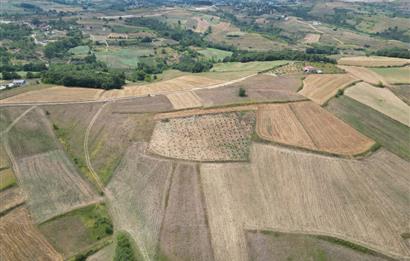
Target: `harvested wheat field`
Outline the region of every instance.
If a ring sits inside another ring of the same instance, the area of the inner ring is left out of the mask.
[[[338,90],[342,90],[349,86],[358,81],[358,79],[348,74],[316,74],[312,75],[309,75],[304,79],[303,84],[303,89],[299,93],[319,104],[322,105],[330,99],[336,95]]]
[[[31,222],[28,211],[24,207],[20,207],[1,217],[0,218],[0,260],[5,261],[28,260],[40,260],[49,261],[64,260],[53,248],[47,241],[45,238]]]
[[[321,34],[317,34],[309,33],[306,35],[305,36],[303,40],[305,41],[303,42],[308,44],[312,43],[316,43],[319,42],[320,38],[321,38]]]
[[[363,82],[361,82],[350,88],[346,90],[345,95],[354,99],[402,123],[410,127],[410,107],[387,88],[378,88]]]
[[[258,111],[257,116],[257,132],[260,137],[267,140],[287,145],[299,147],[317,151],[321,151],[334,154],[349,156],[363,153],[369,150],[374,144],[374,142],[361,134],[351,127],[317,105],[311,102],[296,102],[298,103],[262,105]]]
[[[155,95],[157,96],[136,97],[136,98],[120,100],[114,101],[116,102],[111,105],[112,109],[112,113],[127,114],[139,113],[150,112],[156,112],[169,111],[173,109],[173,106],[169,100],[165,95]]]
[[[149,151],[166,157],[189,160],[202,161],[217,161],[246,160],[248,157],[248,151],[255,122],[255,112],[249,112],[242,113],[235,112],[233,113],[223,113],[212,115],[194,116],[183,118],[178,118],[160,121],[156,124],[149,147]]]
[[[410,64],[410,59],[395,58],[391,57],[371,56],[368,57],[364,56],[359,56],[357,57],[345,57],[341,58],[338,60],[338,64],[345,65],[355,66],[374,67],[379,67],[398,66],[402,66],[408,64]]]
[[[403,232],[407,231],[410,214],[408,210],[409,198],[404,196],[409,194],[410,182],[407,172],[409,163],[386,151],[382,150],[363,160],[349,160],[317,155],[263,144],[252,144],[251,164],[230,163],[226,164],[202,164],[200,170],[204,191],[212,242],[214,248],[215,260],[248,260],[249,251],[245,237],[246,230],[271,230],[284,232],[305,233],[335,237],[358,244],[385,254],[397,257],[410,257],[410,250],[401,236]]]
[[[112,90],[104,92],[102,96],[103,99],[112,98],[116,98],[138,96],[143,96],[163,94],[180,91],[187,91],[192,90],[196,88],[202,88],[222,83],[223,81],[200,76],[185,75],[169,80],[162,81],[145,85],[127,86],[120,90]]]
[[[0,99],[0,104],[17,103],[32,103],[49,102],[53,103],[75,101],[88,101],[97,100],[104,90],[91,88],[83,88],[69,87],[58,86],[45,89],[32,91],[24,93],[1,100]]]
[[[173,165],[172,161],[154,158],[143,154],[146,149],[146,144],[142,143],[135,143],[129,147],[120,165],[116,171],[107,187],[107,197],[110,202],[113,221],[115,229],[127,231],[133,238],[137,246],[139,251],[145,260],[153,260],[157,253],[157,248],[160,236],[160,230],[166,206],[167,191],[170,185],[173,169]]]
[[[10,188],[0,192],[0,203],[1,201],[0,208],[0,214],[4,212],[8,211],[24,203],[25,199],[25,196],[23,191],[19,188],[15,186],[16,187]]]
[[[259,74],[239,82],[222,87],[211,89],[196,90],[195,92],[201,99],[205,107],[220,106],[231,104],[250,103],[275,102],[281,102],[301,100],[307,99],[296,92],[302,84],[300,77],[296,76],[286,76],[274,77],[270,75]],[[240,87],[246,90],[246,97],[239,97],[239,91]]]
[[[304,234],[283,233],[272,231],[246,231],[247,246],[249,250],[249,259],[256,261],[287,260],[303,261],[306,260],[344,260],[367,261],[386,261],[391,259],[366,249],[362,251],[355,250],[354,247],[346,246],[341,242],[337,242],[337,239],[316,236]]]
[[[173,106],[175,110],[193,108],[202,106],[201,100],[194,92],[190,91],[185,91],[187,92],[177,92],[166,95],[167,98],[169,99]]]
[[[37,108],[30,111],[13,126],[8,133],[7,136],[11,151],[16,158],[26,157],[52,150],[58,149],[59,146],[50,123],[47,119],[44,112],[41,109]]]
[[[168,200],[160,237],[160,251],[161,255],[167,257],[167,260],[200,260],[207,261],[213,259],[213,254],[209,234],[208,226],[206,222],[206,215],[199,175],[198,171],[199,167],[195,164],[178,163],[175,168],[172,178],[172,182],[169,191]]]
[[[406,67],[402,67],[382,68],[372,68],[371,70],[377,73],[382,76],[385,80],[391,84],[410,84],[410,66],[404,66]]]
[[[358,79],[359,79],[374,85],[382,85],[387,86],[389,85],[385,78],[373,71],[367,68],[362,67],[348,66],[337,66],[339,67]]]
[[[87,182],[82,179],[71,162],[61,150],[56,150],[45,153],[23,158],[17,161],[19,170],[17,175],[22,187],[27,194],[27,203],[32,215],[33,220],[37,223],[43,222],[51,218],[64,213],[75,208],[87,205],[100,200]]]
[[[410,149],[409,136],[410,128],[407,126],[363,104],[352,99],[345,95],[343,95],[336,99],[332,99],[326,107],[326,109],[365,135],[374,140],[385,148],[392,152],[409,161],[410,161]]]

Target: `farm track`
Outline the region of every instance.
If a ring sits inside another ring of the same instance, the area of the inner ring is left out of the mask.
[[[0,133],[0,137],[3,137],[3,135],[10,131],[14,126],[15,125],[17,124],[20,119],[21,119],[28,113],[32,110],[36,108],[38,106],[33,106],[31,107],[25,111],[12,122],[5,130]]]
[[[95,171],[92,165],[90,158],[88,145],[89,141],[89,137],[91,129],[98,117],[106,105],[107,105],[111,102],[105,102],[99,109],[93,117],[90,122],[87,128],[85,133],[84,144],[83,143],[85,158],[86,163],[88,170],[89,168],[90,173],[94,179],[100,191],[104,191],[104,185]]]

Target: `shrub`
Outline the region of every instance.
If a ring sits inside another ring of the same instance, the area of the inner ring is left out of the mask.
[[[344,94],[344,90],[343,89],[339,89],[338,91],[337,89],[336,97],[342,96]]]
[[[125,233],[123,232],[119,232],[116,238],[117,242],[117,243],[115,251],[114,261],[132,261],[136,260],[135,256],[134,255],[131,243],[129,236]]]
[[[239,96],[242,97],[246,97],[247,96],[246,91],[244,88],[240,87],[239,90]]]

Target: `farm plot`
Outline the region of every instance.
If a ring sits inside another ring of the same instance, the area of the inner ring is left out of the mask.
[[[160,236],[160,229],[166,206],[167,191],[169,187],[173,169],[173,165],[172,161],[155,158],[145,155],[146,145],[142,143],[135,143],[129,147],[120,165],[107,187],[107,196],[112,207],[112,216],[116,229],[127,231],[132,237],[136,243],[139,251],[146,260],[153,260],[157,253],[157,248]]]
[[[110,244],[110,245],[103,248],[94,254],[90,256],[85,260],[89,261],[112,261],[114,257],[115,248],[114,244]]]
[[[7,134],[8,141],[13,155],[18,158],[23,157],[30,156],[59,148],[58,147],[58,143],[55,138],[52,128],[41,109],[36,108],[27,113],[24,117],[19,120]]]
[[[0,259],[5,261],[24,260],[40,260],[49,261],[63,260],[63,258],[59,255],[38,230],[31,222],[28,211],[25,208],[21,207],[10,212],[4,216],[0,217]]]
[[[25,103],[55,102],[81,101],[97,100],[100,95],[104,92],[104,90],[89,88],[83,88],[69,87],[58,86],[45,89],[31,91],[27,92],[14,96],[1,100],[0,99],[0,104]]]
[[[398,97],[408,105],[410,105],[410,85],[392,85],[394,86],[389,86],[389,89]]]
[[[155,95],[157,96],[139,97],[129,99],[119,100],[112,104],[112,113],[126,114],[152,112],[156,112],[169,111],[173,109],[172,105],[165,95]]]
[[[185,91],[187,92],[180,92],[172,93],[165,96],[169,99],[173,106],[175,110],[193,108],[202,106],[201,100],[195,93],[190,91]]]
[[[149,149],[152,152],[166,157],[199,161],[218,161],[241,160],[246,160],[248,156],[248,151],[252,133],[255,122],[255,113],[251,112],[237,113],[229,113],[199,116],[193,116],[185,118],[176,118],[157,122],[150,142]]]
[[[162,226],[160,238],[160,252],[162,256],[166,256],[170,260],[213,260],[212,248],[210,242],[208,226],[207,227],[205,209],[202,192],[200,184],[198,169],[195,164],[190,164],[180,163],[177,164],[172,178],[164,220]]]
[[[277,66],[283,65],[288,63],[288,61],[255,61],[253,62],[247,62],[245,63],[237,62],[219,63],[215,64],[211,70],[213,72],[221,72],[240,71],[247,71],[258,72],[273,68]]]
[[[98,200],[96,193],[91,189],[90,185],[81,178],[72,164],[61,150],[56,150],[45,153],[39,154],[32,156],[23,158],[18,161],[19,174],[18,177],[21,183],[21,186],[27,194],[28,202],[28,206],[36,223],[40,223],[53,217],[61,214],[75,208],[89,204]]]
[[[217,61],[222,61],[224,58],[229,57],[232,55],[232,52],[218,49],[212,48],[208,48],[197,51],[208,59],[213,59]]]
[[[389,85],[385,78],[373,71],[368,68],[351,66],[337,66],[339,67],[358,79],[359,79],[374,85],[382,85],[387,86]]]
[[[364,253],[348,246],[338,245],[337,241],[333,242],[317,237],[309,235],[287,233],[283,233],[267,231],[246,231],[247,246],[249,250],[249,256],[250,260],[258,261],[279,260],[346,260],[369,261],[386,261],[391,259],[375,253]]]
[[[308,44],[312,43],[316,43],[320,41],[321,35],[319,34],[308,33],[304,38],[304,42]]]
[[[404,102],[395,95],[387,88],[379,88],[375,87],[363,82],[361,82],[350,88],[346,90],[345,94],[349,97],[354,99],[402,123],[405,125],[410,126],[410,107]]]
[[[18,206],[24,203],[25,199],[25,197],[24,192],[20,190],[21,189],[17,187],[13,187],[1,192],[0,193],[0,203],[1,201],[0,208],[0,214]]]
[[[331,100],[326,108],[329,111],[365,135],[371,138],[384,147],[394,153],[405,159],[410,160],[410,144],[408,141],[408,137],[410,128],[371,108],[346,96],[342,96],[338,98]]]
[[[90,159],[94,169],[105,184],[108,182],[111,176],[120,163],[121,159],[126,151],[130,143],[134,142],[149,141],[155,126],[154,115],[151,113],[117,113],[116,103],[111,103],[105,107],[95,122],[90,132],[89,139],[89,149]]]
[[[0,193],[1,191],[16,185],[16,179],[13,172],[12,168],[8,167],[4,167],[6,168],[0,168]],[[4,149],[2,148],[0,147],[0,149]]]
[[[402,66],[408,64],[410,64],[410,59],[395,58],[389,57],[371,56],[367,57],[363,56],[358,56],[360,57],[345,57],[341,58],[338,60],[338,64],[345,65],[355,66],[374,67],[379,67],[398,66]]]
[[[139,47],[137,48],[112,48],[107,51],[95,52],[98,60],[106,63],[109,67],[114,68],[128,69],[129,68],[136,68],[138,65],[140,57],[146,57],[155,54],[154,50],[147,48]]]
[[[319,106],[311,102],[300,102],[289,104],[266,105],[260,106],[257,115],[257,134],[264,139],[283,144],[300,147],[312,150],[348,156],[364,153],[370,149],[374,144],[374,142],[361,134],[354,129],[323,109]]]
[[[407,67],[384,68],[372,68],[371,70],[382,76],[388,83],[393,84],[410,84],[410,66],[405,66]]]
[[[99,244],[110,238],[109,236],[113,233],[113,228],[106,207],[103,205],[98,204],[96,205],[92,205],[66,213],[63,215],[55,218],[39,225],[40,230],[59,253],[61,253],[66,260],[80,253],[84,253]]]
[[[242,81],[222,87],[211,89],[205,89],[194,91],[202,99],[205,107],[226,105],[229,104],[251,103],[274,102],[280,102],[302,100],[306,99],[303,96],[296,93],[302,82],[298,77],[287,76],[283,77],[275,77],[268,75],[264,75],[260,74],[246,79]],[[239,91],[240,87],[246,90],[246,97],[239,97]]]
[[[358,79],[347,74],[318,74],[307,76],[303,82],[303,89],[299,93],[319,104],[322,105],[330,99],[336,95],[338,90],[342,90],[351,85],[358,80]]]
[[[201,76],[197,76],[185,75],[172,79],[145,85],[135,86],[126,86],[120,90],[113,90],[107,91],[102,95],[102,99],[107,98],[129,97],[136,96],[144,96],[161,94],[165,94],[178,91],[188,91],[197,88],[202,88],[213,85],[218,84],[223,82],[223,81]]]
[[[245,233],[246,230],[262,230],[266,229],[284,232],[305,233],[335,237],[379,251],[384,254],[400,257],[410,257],[410,251],[400,233],[408,230],[407,223],[410,214],[408,210],[409,198],[404,196],[409,193],[410,181],[407,174],[409,163],[386,151],[380,151],[363,160],[350,160],[328,157],[260,144],[252,144],[251,164],[202,164],[200,172],[204,190],[215,260],[248,260],[248,250]]]

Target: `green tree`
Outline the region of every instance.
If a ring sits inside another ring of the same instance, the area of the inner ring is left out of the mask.
[[[123,232],[119,232],[116,238],[117,243],[115,251],[114,261],[136,261],[136,259],[134,255],[132,247],[131,242],[128,235]]]

